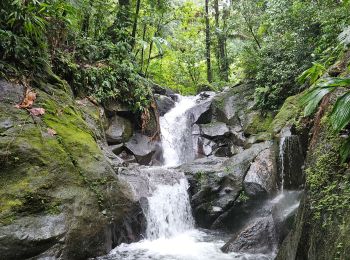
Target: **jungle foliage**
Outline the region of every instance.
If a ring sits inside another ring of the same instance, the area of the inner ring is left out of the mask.
[[[264,110],[277,110],[288,96],[298,93],[319,78],[345,48],[337,42],[337,36],[349,25],[350,13],[349,0],[338,1],[330,0],[321,1],[285,0],[202,0],[198,1],[182,0],[173,1],[165,0],[3,0],[0,4],[0,77],[30,81],[34,79],[49,77],[55,74],[69,82],[77,95],[92,95],[99,101],[115,98],[125,101],[134,109],[141,111],[150,104],[150,86],[152,81],[171,88],[180,93],[189,94],[208,89],[217,90],[224,86],[233,85],[243,80],[250,80],[256,89],[255,93],[257,108]],[[300,81],[310,81],[300,85]]]

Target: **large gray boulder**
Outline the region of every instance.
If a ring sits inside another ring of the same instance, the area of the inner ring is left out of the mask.
[[[67,230],[65,216],[63,213],[58,215],[50,215],[34,217],[24,217],[16,220],[10,225],[4,226],[0,226],[0,248],[3,249],[10,245],[13,252],[8,252],[8,250],[2,250],[2,259],[10,259],[18,253],[18,257],[25,258],[37,255],[49,249],[57,244],[61,244],[60,240],[66,235]]]
[[[197,124],[203,124],[210,123],[212,118],[212,108],[211,106],[215,93],[211,92],[207,92],[199,95],[197,101],[197,105],[188,110],[187,115],[191,117],[192,117],[192,122],[196,123]]]
[[[198,159],[193,162],[181,166],[180,170],[184,172],[189,180],[190,186],[191,202],[195,219],[199,226],[207,228],[212,227],[212,225],[220,219],[219,223],[216,224],[217,229],[226,227],[226,220],[231,218],[226,216],[226,212],[230,210],[232,207],[236,207],[238,198],[243,189],[243,184],[244,178],[249,169],[251,164],[259,154],[262,151],[271,146],[271,142],[267,142],[254,145],[250,148],[230,158],[225,158],[211,157]]]
[[[115,115],[113,117],[109,119],[109,123],[108,127],[106,131],[106,138],[108,143],[111,144],[119,144],[128,141],[131,137],[133,133],[133,128],[131,123],[128,119]]]
[[[163,116],[173,108],[175,107],[175,103],[174,100],[169,97],[162,95],[154,94],[156,95],[154,95],[158,110],[159,116]]]
[[[154,157],[155,156],[159,157],[156,159],[160,160],[160,156],[161,150],[160,144],[157,142],[152,141],[151,138],[148,137],[139,133],[136,133],[126,144],[125,142],[125,147],[129,152],[135,156],[138,163],[144,165],[149,165]]]
[[[218,121],[223,122],[231,126],[238,126],[242,128],[245,124],[247,112],[253,107],[254,103],[254,99],[253,95],[254,91],[254,88],[248,84],[242,84],[231,88],[227,88],[222,92],[215,96],[213,103],[213,108],[215,116]]]
[[[255,254],[260,254],[271,255],[276,251],[277,240],[276,231],[273,219],[271,216],[266,216],[268,217],[257,218],[247,225],[237,236],[232,238],[229,242],[224,245],[222,249],[224,253],[237,252],[241,252]]]
[[[230,134],[230,130],[226,124],[221,122],[213,122],[215,123],[203,124],[199,125],[201,134],[203,136],[212,139],[216,137],[225,136],[226,134],[226,136]]]
[[[245,177],[244,182],[244,189],[248,195],[253,196],[258,196],[262,194],[271,194],[275,192],[277,188],[277,172],[276,155],[274,151],[273,147],[266,149],[259,153],[259,154],[251,165]]]

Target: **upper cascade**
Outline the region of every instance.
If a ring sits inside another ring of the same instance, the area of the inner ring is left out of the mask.
[[[212,99],[213,95],[212,93],[208,93],[205,98],[200,94],[196,96],[183,96],[177,95],[178,101],[173,109],[172,109],[162,117],[160,117],[160,125],[162,136],[162,142],[164,165],[170,167],[177,166],[195,159],[196,149],[192,135],[192,126],[198,119],[198,117],[193,109],[197,106]]]

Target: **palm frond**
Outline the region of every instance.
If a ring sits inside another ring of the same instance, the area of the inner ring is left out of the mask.
[[[309,116],[314,113],[320,102],[323,98],[324,96],[333,91],[334,91],[334,87],[316,87],[307,92],[307,93],[300,98],[300,102],[304,107],[305,105],[304,114],[305,116]]]
[[[331,115],[330,119],[334,129],[338,132],[344,128],[349,124],[350,120],[350,92],[345,93],[345,94],[338,98],[337,102],[336,102]]]

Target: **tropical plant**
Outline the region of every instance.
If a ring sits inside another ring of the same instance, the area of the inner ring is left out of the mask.
[[[312,85],[325,73],[326,69],[326,67],[322,64],[317,62],[313,62],[313,66],[308,69],[301,74],[298,78],[298,82],[302,84],[307,82],[307,80],[309,84]]]
[[[330,78],[321,81],[308,91],[300,100],[301,104],[305,106],[304,112],[305,116],[309,116],[313,114],[318,106],[320,102],[326,95],[335,91],[339,89],[340,93],[330,115],[330,121],[336,134],[343,130],[349,125],[350,121],[350,78]],[[350,137],[348,137],[341,147],[341,158],[344,163],[349,157],[350,155]]]

